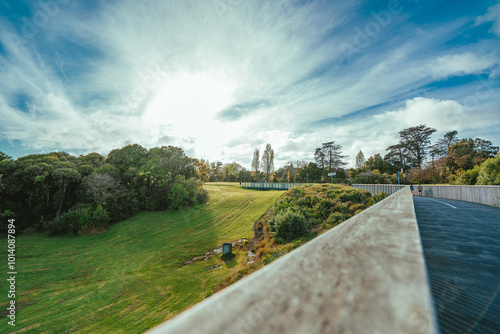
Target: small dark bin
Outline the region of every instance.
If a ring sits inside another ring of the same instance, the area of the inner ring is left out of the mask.
[[[222,255],[229,254],[233,253],[232,252],[232,243],[223,243],[222,246]]]

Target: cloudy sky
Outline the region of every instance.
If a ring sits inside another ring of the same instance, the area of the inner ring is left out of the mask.
[[[189,156],[227,162],[236,161],[249,166],[254,148],[262,149],[269,142],[275,150],[277,166],[291,159],[312,160],[315,147],[332,140],[341,145],[352,166],[357,151],[362,150],[366,157],[381,152],[398,141],[398,130],[424,123],[437,129],[436,140],[447,131],[458,130],[460,137],[482,137],[500,145],[500,2],[496,1],[445,0],[441,1],[393,0],[376,1],[298,0],[253,1],[239,0],[128,0],[106,1],[84,0],[0,0],[0,150],[14,157],[53,151],[64,151],[77,155],[95,151],[105,155],[112,149],[136,142],[147,148],[165,145],[182,146]]]

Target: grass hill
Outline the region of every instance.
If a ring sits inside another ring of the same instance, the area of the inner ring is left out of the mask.
[[[249,240],[253,237],[253,225],[284,192],[245,190],[234,184],[206,184],[210,197],[207,204],[180,211],[143,212],[112,226],[105,233],[89,236],[65,236],[51,237],[39,234],[23,235],[16,238],[16,261],[18,274],[16,278],[16,327],[7,326],[6,311],[1,312],[0,332],[29,333],[140,333],[172,317],[184,309],[210,295],[221,283],[243,268],[246,255],[243,251],[236,252],[236,257],[224,263],[217,254],[204,260],[205,254],[225,242],[232,242],[244,237]],[[7,290],[7,283],[3,278],[0,289],[4,294]],[[2,299],[0,309],[5,310],[8,304]],[[5,246],[1,257],[7,259]]]

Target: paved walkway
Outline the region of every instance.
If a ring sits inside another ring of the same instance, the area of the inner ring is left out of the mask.
[[[467,202],[434,198],[414,197],[414,203],[433,295],[442,333],[500,333],[500,208]]]

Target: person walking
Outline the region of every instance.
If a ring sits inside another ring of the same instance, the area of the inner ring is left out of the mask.
[[[422,196],[422,193],[423,189],[421,185],[419,184],[417,188],[418,190],[418,195],[421,196]]]
[[[411,192],[414,197],[414,187],[412,183],[410,186],[410,188]]]

